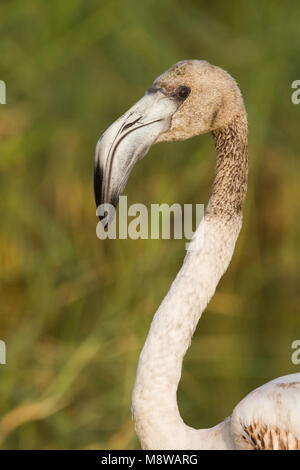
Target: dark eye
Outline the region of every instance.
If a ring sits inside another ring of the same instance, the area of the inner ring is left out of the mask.
[[[179,86],[176,91],[176,96],[177,96],[181,99],[186,99],[189,95],[191,91],[191,90],[188,86],[182,85],[183,86]]]

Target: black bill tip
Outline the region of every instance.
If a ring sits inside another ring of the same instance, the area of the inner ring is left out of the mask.
[[[118,191],[113,191],[109,198],[109,201],[104,201],[102,195],[102,190],[104,182],[104,177],[103,172],[98,162],[96,161],[94,171],[94,195],[96,204],[97,212],[96,212],[99,219],[103,224],[104,226],[109,225],[112,220],[114,216],[115,210],[118,204],[120,195]],[[110,207],[100,210],[100,206],[105,204],[109,205]],[[100,214],[103,212],[103,215]]]
[[[102,194],[103,176],[103,172],[98,162],[95,163],[94,174],[94,195],[97,209],[102,203]],[[101,221],[101,217],[99,217],[100,219]]]

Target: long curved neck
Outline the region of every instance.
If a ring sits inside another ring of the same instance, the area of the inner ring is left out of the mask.
[[[139,360],[138,369],[132,400],[132,409],[136,430],[143,448],[154,449],[180,449],[212,448],[217,440],[221,446],[224,439],[216,429],[197,431],[185,425],[179,414],[176,395],[184,356],[190,344],[192,336],[202,313],[210,300],[221,277],[229,265],[242,222],[242,208],[247,188],[247,125],[246,116],[243,112],[227,127],[213,132],[217,156],[216,173],[211,196],[203,219],[195,234],[191,247],[186,256],[183,265],[166,296],[155,315],[145,344]],[[194,244],[202,240],[201,249],[193,249]]]

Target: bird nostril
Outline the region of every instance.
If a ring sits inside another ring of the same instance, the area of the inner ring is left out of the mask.
[[[151,87],[147,90],[147,94],[151,94],[155,93],[159,91],[162,91],[162,89],[158,87]]]

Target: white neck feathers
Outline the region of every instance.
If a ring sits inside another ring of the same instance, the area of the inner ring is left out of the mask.
[[[194,237],[195,241],[204,234],[203,244],[201,249],[197,251],[189,251],[186,256],[182,267],[176,277],[168,293],[154,316],[150,330],[139,360],[138,369],[132,400],[132,409],[136,430],[143,448],[154,449],[184,449],[209,448],[210,441],[216,444],[216,433],[220,435],[219,440],[224,440],[221,430],[217,427],[207,430],[197,431],[185,425],[179,414],[176,395],[181,373],[183,358],[189,346],[196,326],[209,301],[213,295],[216,287],[221,277],[226,270],[230,262],[241,226],[243,216],[239,214],[230,218],[214,217],[205,216],[200,225]],[[222,447],[221,441],[218,448]]]

